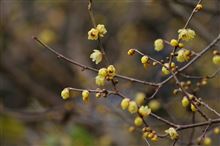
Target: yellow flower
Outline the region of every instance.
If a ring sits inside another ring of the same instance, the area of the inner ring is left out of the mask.
[[[164,46],[164,43],[162,39],[158,39],[154,41],[154,48],[156,51],[160,51],[163,50]]]
[[[155,100],[151,100],[148,104],[148,105],[152,111],[158,111],[156,110],[160,109],[161,106],[159,101],[154,99]]]
[[[178,35],[179,39],[185,40],[183,41],[188,41],[194,38],[195,36],[196,35],[194,30],[187,28],[189,29],[180,29],[178,30],[179,36]]]
[[[103,57],[103,54],[98,50],[93,50],[93,52],[90,56],[90,57],[94,63],[95,62],[97,64],[101,62]]]
[[[151,112],[151,109],[147,106],[141,106],[139,109],[139,113],[144,117],[148,116]]]
[[[216,127],[215,129],[214,127],[214,134],[220,134],[220,128]]]
[[[121,102],[121,107],[123,110],[127,109],[129,105],[130,99],[126,98],[124,98]]]
[[[136,126],[140,126],[144,123],[143,122],[142,118],[138,117],[136,117],[134,121],[134,123]]]
[[[138,105],[142,105],[145,99],[146,98],[145,93],[141,92],[138,92],[135,97],[135,101]]]
[[[207,137],[205,137],[203,142],[205,146],[210,146],[212,142],[211,138]]]
[[[132,114],[137,112],[138,111],[138,107],[136,103],[137,102],[131,101],[130,102],[128,107],[128,111]]]
[[[165,133],[169,134],[170,138],[173,140],[178,139],[179,136],[175,128],[171,127],[169,129],[165,130]]]
[[[170,42],[170,45],[174,47],[178,46],[178,41],[176,39],[172,39]]]
[[[176,53],[178,54],[176,58],[178,62],[184,62],[189,60],[190,58],[191,52],[189,51],[191,50],[181,49]]]
[[[88,39],[91,40],[97,40],[98,39],[99,31],[96,29],[92,28],[88,33]]]
[[[191,110],[194,112],[197,110],[195,106],[192,104],[191,105]]]
[[[141,63],[144,64],[146,64],[147,63],[149,59],[148,56],[143,56],[141,59]]]
[[[116,70],[114,66],[113,65],[109,65],[107,69],[108,75],[111,80],[116,74]]]
[[[128,55],[131,56],[135,54],[135,50],[133,49],[129,49],[128,51]]]
[[[182,105],[183,107],[187,107],[189,104],[190,103],[187,97],[184,96],[182,100]]]
[[[88,102],[89,98],[89,91],[87,90],[83,90],[82,93],[82,98],[84,102]]]
[[[162,72],[165,76],[166,75],[170,74],[170,71],[166,68],[169,68],[169,63],[165,63],[163,67],[162,68]],[[175,63],[173,61],[171,64],[171,69],[173,69],[175,67]]]
[[[220,65],[220,55],[214,55],[212,59],[213,63],[217,65]]]
[[[61,93],[61,97],[65,100],[69,98],[70,96],[70,92],[68,88],[64,88],[66,89],[63,89]]]
[[[97,77],[96,75],[95,81],[96,79],[96,84],[99,86],[104,86],[105,82],[105,77],[98,75]]]
[[[102,77],[106,77],[107,75],[107,69],[106,68],[103,68],[99,69],[98,75]]]
[[[98,29],[98,33],[100,37],[104,37],[104,34],[108,33],[107,32],[107,31],[104,25],[102,24],[98,24],[96,28],[97,31]]]

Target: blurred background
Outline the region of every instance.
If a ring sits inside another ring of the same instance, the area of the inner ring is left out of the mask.
[[[72,65],[64,61],[58,60],[56,56],[35,42],[31,36],[37,36],[47,44],[59,52],[81,63],[98,69],[104,66],[104,62],[96,66],[89,57],[93,49],[99,49],[96,41],[88,41],[87,34],[92,26],[87,9],[88,1],[84,0],[0,0],[0,105],[0,143],[4,146],[100,146],[135,146],[146,145],[138,129],[131,133],[127,131],[133,124],[134,117],[120,109],[120,99],[114,96],[98,99],[92,96],[89,104],[83,104],[79,93],[73,93],[73,98],[64,102],[60,96],[60,92],[66,87],[97,89],[94,79],[96,74],[89,71],[81,71],[81,68]],[[168,47],[160,53],[153,51],[153,41],[158,38],[172,39],[177,37],[177,30],[183,27],[197,0],[94,0],[94,13],[97,23],[105,24],[108,32],[102,40],[109,60],[116,67],[119,74],[148,81],[159,82],[167,77],[161,75],[160,67],[151,67],[145,70],[140,62],[140,56],[136,55],[132,57],[127,56],[128,49],[135,48],[158,59],[164,59],[171,49]],[[197,52],[201,50],[215,38],[220,31],[220,0],[203,0],[204,9],[195,15],[189,26],[196,31],[197,36],[194,41],[187,43],[187,47]],[[175,85],[171,83],[162,88],[154,101],[155,113],[177,123],[185,124],[191,122],[192,114],[181,107],[181,97],[171,95]],[[202,97],[211,106],[220,111],[219,100],[219,88],[220,77],[218,76],[208,81],[208,85],[201,88],[197,95]],[[211,62],[211,51],[184,72],[194,75],[211,75],[218,67]],[[153,88],[119,79],[119,89],[129,97],[133,97],[141,91],[149,97],[153,92]],[[150,118],[146,121],[160,133],[169,127]],[[170,145],[172,141],[165,139],[151,145]],[[219,137],[210,135],[213,139],[213,146],[220,146]],[[188,139],[187,133],[177,145],[181,145]],[[195,137],[200,135],[202,128],[197,128]],[[196,121],[202,120],[200,116],[196,114]],[[211,118],[215,116],[207,112]],[[109,84],[105,88],[112,88]],[[186,129],[185,133],[191,132]]]

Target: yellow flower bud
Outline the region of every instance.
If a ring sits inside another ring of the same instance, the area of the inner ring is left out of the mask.
[[[90,56],[90,57],[94,63],[95,62],[97,64],[101,62],[103,57],[103,54],[98,50],[92,50],[94,51]]]
[[[96,28],[96,30],[97,30],[100,37],[104,37],[105,36],[103,35],[107,33],[107,31],[104,25],[102,24],[98,24]]]
[[[95,80],[97,85],[100,86],[104,86],[105,82],[105,77],[101,76],[97,75],[99,76],[96,76]]]
[[[138,107],[136,103],[137,102],[131,101],[130,102],[128,107],[128,111],[132,114],[137,112],[138,111]]]
[[[183,43],[179,43],[178,46],[179,48],[183,48],[184,46],[184,44]]]
[[[178,139],[179,136],[175,128],[171,127],[169,129],[165,130],[165,133],[169,134],[170,138],[173,140]]]
[[[133,49],[129,49],[128,54],[130,56],[131,56],[135,54],[135,50]]]
[[[89,98],[89,91],[87,90],[83,90],[82,93],[82,98],[84,102],[88,102]]]
[[[220,134],[220,128],[216,127],[215,129],[214,127],[214,134]]]
[[[92,28],[88,33],[88,39],[91,40],[97,40],[98,38],[99,31],[96,29]]]
[[[151,109],[147,106],[141,106],[138,111],[139,111],[140,114],[144,117],[148,116],[151,112]]]
[[[205,137],[203,142],[205,146],[210,146],[212,142],[211,138],[207,137]]]
[[[181,39],[187,41],[188,41],[194,38],[195,36],[196,35],[194,30],[190,29],[180,29],[178,30],[179,36],[178,35],[179,39]]]
[[[156,51],[160,51],[163,50],[164,46],[164,43],[162,39],[158,39],[154,41],[154,48]]]
[[[172,39],[170,42],[170,45],[174,47],[178,46],[178,41],[176,39]]]
[[[136,117],[134,121],[134,123],[136,126],[140,126],[144,123],[143,122],[142,118],[138,117]]]
[[[152,111],[158,111],[156,110],[160,109],[161,106],[159,101],[154,99],[155,100],[151,100],[148,104],[148,105]]]
[[[98,75],[104,77],[108,76],[107,75],[107,73],[108,73],[106,68],[102,68],[100,69],[99,70]]]
[[[126,98],[124,98],[121,102],[121,107],[123,110],[127,109],[129,105],[130,99]]]
[[[188,98],[184,96],[182,100],[182,105],[183,107],[187,107],[189,104],[190,103],[188,99],[186,99]]]
[[[197,12],[198,11],[202,9],[203,8],[202,4],[197,4],[196,7]]]
[[[214,55],[212,59],[213,63],[217,65],[220,65],[220,55]]]
[[[191,110],[194,112],[197,110],[195,106],[192,104],[191,105]]]
[[[116,75],[116,70],[114,66],[113,65],[109,65],[107,69],[108,75],[111,79],[112,78]]]
[[[145,98],[145,93],[141,92],[138,92],[135,97],[135,101],[138,105],[142,105],[143,104],[146,97]]]
[[[155,135],[150,139],[155,142],[158,141],[158,137],[159,136]]]
[[[70,92],[68,88],[64,88],[66,89],[63,89],[61,93],[61,97],[65,100],[69,98],[70,96]]]
[[[148,56],[143,56],[141,59],[141,63],[144,64],[146,64],[147,63],[149,59]]]

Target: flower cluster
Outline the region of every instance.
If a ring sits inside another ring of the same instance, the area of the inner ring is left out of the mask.
[[[99,69],[98,75],[96,76],[95,80],[97,85],[100,86],[104,86],[105,82],[105,80],[113,80],[113,78],[114,78],[116,74],[116,70],[114,66],[113,65],[109,65],[107,68],[103,68]]]
[[[145,127],[142,129],[143,135],[144,138],[148,138],[152,140],[153,141],[158,141],[158,134],[157,136],[156,131],[153,130],[149,127]]]
[[[107,31],[104,25],[103,24],[99,24],[95,27],[97,28],[92,28],[88,33],[88,39],[91,40],[96,40],[100,37],[104,37],[104,36],[107,32]]]
[[[163,67],[162,68],[162,72],[165,76],[166,75],[170,74],[170,70],[169,72],[170,68],[172,71],[174,71],[176,67],[174,62],[170,63],[169,65],[169,63],[165,63]],[[170,67],[170,66],[171,66],[172,67]]]

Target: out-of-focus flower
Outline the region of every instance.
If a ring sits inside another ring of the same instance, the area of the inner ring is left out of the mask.
[[[103,57],[103,54],[98,50],[93,50],[93,52],[90,56],[90,57],[94,63],[95,62],[97,64],[101,62]]]
[[[148,62],[149,58],[148,56],[143,56],[141,59],[141,63],[144,64],[146,64]]]
[[[194,30],[187,28],[189,29],[180,29],[178,30],[179,36],[178,34],[179,39],[181,39],[185,41],[188,41],[194,38],[196,34]]]
[[[146,98],[145,93],[141,92],[138,92],[135,97],[135,101],[138,105],[142,105],[145,99]]]
[[[216,127],[215,129],[214,127],[214,134],[220,134],[220,128]]]
[[[155,99],[153,100],[151,100],[148,104],[148,105],[152,111],[158,111],[156,110],[160,109],[161,105],[159,101]]]
[[[205,137],[203,141],[203,144],[206,146],[210,146],[212,142],[211,138],[209,137]]]
[[[214,55],[212,59],[213,63],[217,65],[220,65],[220,55]]]
[[[178,139],[179,136],[175,128],[171,127],[169,129],[165,130],[165,133],[169,134],[170,138],[173,140]]]
[[[88,39],[91,40],[97,40],[98,39],[99,31],[97,29],[93,28],[88,32]]]
[[[160,51],[163,50],[164,46],[164,43],[162,39],[158,39],[154,41],[154,48],[156,51]]]
[[[43,42],[47,44],[54,42],[54,41],[56,37],[55,33],[52,31],[47,29],[43,31],[39,34],[39,39]]]

